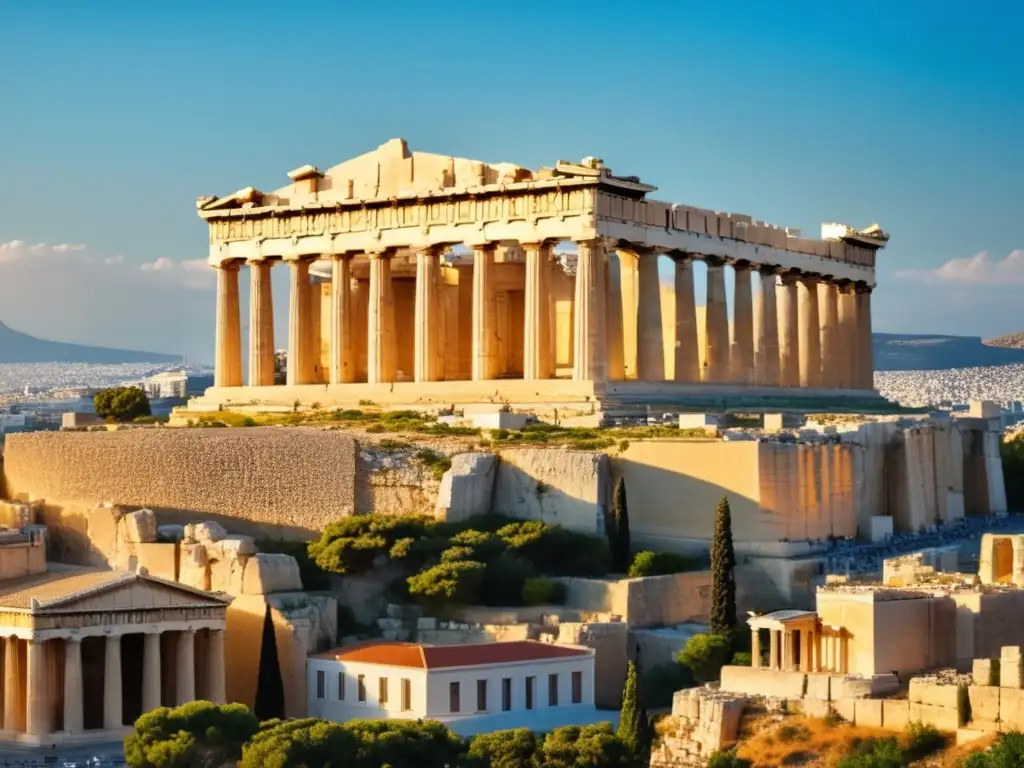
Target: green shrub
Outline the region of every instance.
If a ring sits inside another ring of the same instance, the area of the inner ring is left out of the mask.
[[[906,756],[909,761],[916,761],[927,757],[944,748],[946,744],[946,739],[933,725],[920,722],[911,722],[906,726],[907,742],[905,749]]]
[[[805,726],[793,724],[784,724],[777,729],[775,736],[783,743],[803,742],[810,738],[810,733]]]
[[[155,766],[181,766],[234,764],[242,755],[243,746],[258,731],[259,721],[246,706],[240,704],[216,705],[206,701],[193,701],[175,708],[160,707],[141,716],[135,723],[134,731],[125,738],[124,749],[127,765],[139,768]]]
[[[962,763],[962,768],[1017,768],[1024,765],[1024,735],[1016,731],[1009,731],[1001,734],[999,738],[988,751],[973,754]]]
[[[684,647],[676,656],[677,661],[690,669],[699,684],[719,679],[721,668],[730,659],[730,642],[726,636],[714,634],[696,634],[689,639]]]
[[[671,707],[674,693],[679,690],[693,686],[695,682],[692,671],[687,667],[677,662],[656,665],[642,671],[640,683],[640,688],[643,692],[646,706],[650,709],[657,708]]]
[[[526,578],[521,591],[522,601],[526,606],[549,605],[559,605],[565,602],[565,585],[546,577]]]
[[[368,572],[377,556],[387,555],[398,540],[407,538],[418,540],[430,534],[439,524],[432,518],[424,515],[354,515],[327,525],[319,538],[309,543],[307,549],[310,559],[320,568],[331,573],[354,575]]]
[[[628,571],[628,576],[633,578],[640,577],[663,575],[699,570],[706,567],[706,560],[701,557],[689,556],[668,552],[656,553],[649,551],[641,551],[636,554]]]
[[[725,750],[720,750],[713,753],[710,757],[708,763],[708,768],[748,768],[752,764],[750,760],[739,758],[733,751]]]
[[[902,768],[905,764],[905,756],[896,738],[892,737],[877,739],[867,739],[861,742],[849,753],[838,760],[835,768]]]
[[[526,580],[533,577],[536,572],[532,563],[511,551],[506,551],[501,554],[488,565],[481,594],[484,602],[488,605],[499,607],[517,606],[522,604],[522,591]]]
[[[440,479],[451,466],[451,460],[448,456],[426,448],[420,450],[416,453],[416,457],[424,466],[428,468],[437,479]]]
[[[430,603],[474,604],[478,603],[486,566],[482,563],[474,561],[458,561],[441,563],[414,575],[407,579],[410,595]]]
[[[752,657],[750,652],[737,652],[732,655],[731,665],[736,666],[752,666]]]
[[[441,554],[441,563],[470,560],[473,554],[473,548],[466,546],[455,546],[444,550]]]
[[[150,416],[151,412],[148,398],[144,390],[138,386],[119,386],[102,390],[96,393],[93,398],[94,413],[101,418],[114,421],[123,422],[131,421],[139,417]]]

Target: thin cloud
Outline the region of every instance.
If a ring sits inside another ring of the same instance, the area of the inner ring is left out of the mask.
[[[897,278],[912,279],[932,284],[993,285],[1003,286],[1010,285],[1024,285],[1024,250],[1016,249],[1000,261],[993,261],[986,250],[968,258],[952,259],[932,270],[903,270],[896,273]]]

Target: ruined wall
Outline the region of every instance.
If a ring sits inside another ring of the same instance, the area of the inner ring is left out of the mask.
[[[630,627],[669,626],[685,622],[704,622],[708,620],[710,605],[710,573],[705,571],[638,578],[616,579],[598,579],[568,578],[560,579],[567,587],[566,606],[584,611],[605,612],[619,616]]]
[[[222,518],[226,528],[242,533],[285,538],[311,538],[327,523],[354,511],[357,443],[345,433],[308,428],[262,428],[222,429],[140,429],[105,432],[35,432],[7,436],[2,469],[7,496],[46,500],[42,521],[63,537],[86,536],[85,513],[101,501],[155,509],[162,523]]]

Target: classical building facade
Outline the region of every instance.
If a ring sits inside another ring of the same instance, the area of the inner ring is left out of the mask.
[[[756,391],[786,397],[798,390],[831,398],[863,397],[872,391],[871,304],[876,256],[889,237],[876,226],[860,232],[837,224],[823,225],[821,240],[751,218],[649,199],[655,188],[634,177],[616,176],[595,157],[537,170],[410,151],[400,139],[322,172],[309,165],[290,172],[291,184],[266,195],[250,186],[226,197],[198,199],[199,216],[210,226],[209,262],[217,271],[216,380],[204,403],[343,404],[369,398],[381,403],[471,403],[499,398],[510,403],[576,402],[623,403],[681,402],[701,392]],[[275,340],[271,276],[276,264],[288,266],[288,340]],[[239,286],[242,266],[250,271],[248,345],[242,339]],[[286,384],[274,386],[275,345],[288,347]],[[694,265],[702,261],[707,283],[705,308],[695,304]]]
[[[3,691],[0,701],[0,741],[44,745],[121,739],[139,715],[162,705],[172,706],[201,698],[224,704],[224,632],[229,598],[149,576],[143,570],[136,573],[53,566],[55,570],[46,570],[42,543],[10,536],[0,543],[0,562],[14,561],[23,573],[12,577],[12,567],[5,565],[0,583],[0,627]],[[30,568],[22,569],[26,549],[39,551]]]

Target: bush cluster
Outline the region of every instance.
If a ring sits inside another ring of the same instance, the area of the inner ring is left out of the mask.
[[[651,551],[642,551],[635,554],[627,575],[632,578],[663,575],[701,570],[707,567],[706,558],[667,552],[656,553]]]
[[[602,538],[580,534],[540,521],[513,521],[489,514],[457,524],[439,522],[429,516],[393,516],[374,514],[349,517],[327,526],[320,538],[308,544],[309,559],[324,572],[355,575],[367,572],[382,558],[401,565],[408,595],[429,604],[485,604],[499,606],[550,604],[564,602],[564,588],[548,576],[601,576],[609,571],[610,555],[607,542]]]
[[[149,400],[143,389],[138,386],[119,386],[102,390],[96,393],[93,398],[93,405],[96,415],[109,421],[126,422],[151,415]]]

